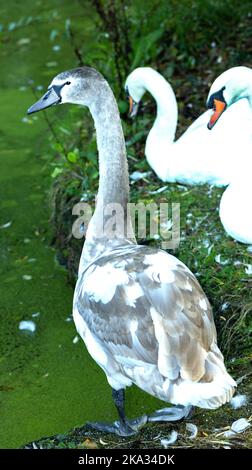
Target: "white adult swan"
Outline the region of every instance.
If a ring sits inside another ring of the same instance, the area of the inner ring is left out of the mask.
[[[235,382],[226,371],[221,353],[217,346],[215,326],[210,305],[195,277],[184,264],[170,254],[155,248],[137,245],[130,220],[126,218],[129,189],[128,174],[125,144],[117,105],[110,87],[103,77],[95,69],[84,67],[61,73],[53,79],[46,94],[27,111],[32,113],[59,103],[72,103],[81,104],[89,108],[95,123],[99,157],[99,187],[96,208],[88,228],[80,262],[79,274],[75,290],[73,310],[75,324],[91,355],[104,371],[112,388],[112,395],[119,414],[119,421],[111,425],[96,423],[92,424],[98,429],[124,435],[132,435],[138,427],[126,419],[124,411],[124,389],[133,383],[155,397],[179,406],[168,408],[162,413],[154,413],[148,420],[175,420],[187,416],[192,405],[214,409],[230,400],[234,392]],[[122,217],[118,217],[116,229],[112,232],[111,213],[116,206]]]
[[[221,221],[227,234],[241,243],[252,244],[252,187],[251,183],[252,173],[252,151],[251,158],[245,165],[241,158],[243,153],[247,151],[246,147],[249,143],[245,140],[240,140],[240,150],[237,156],[238,165],[230,184],[223,194],[221,199],[219,212]],[[213,109],[211,117],[208,125],[209,129],[217,128],[225,118],[226,112],[240,102],[246,100],[252,107],[252,70],[246,67],[239,66],[228,70],[219,76],[213,84],[210,90],[208,100],[208,107]],[[237,116],[237,126],[244,126],[249,123],[244,120],[242,116]],[[220,150],[220,160],[226,151],[225,147]],[[252,136],[252,128],[245,130]]]
[[[162,181],[176,182],[188,184],[201,184],[206,183],[218,186],[225,186],[230,182],[239,162],[251,160],[252,148],[252,112],[247,99],[241,100],[228,109],[219,124],[210,133],[207,127],[211,113],[210,111],[204,112],[186,131],[179,139],[175,141],[175,135],[177,126],[178,112],[176,99],[172,88],[162,75],[150,67],[143,67],[135,69],[128,77],[125,86],[130,99],[132,114],[136,114],[138,105],[145,91],[149,91],[157,103],[157,113],[155,121],[147,137],[145,148],[146,159],[151,167]],[[245,142],[242,154],[240,152],[241,141]]]

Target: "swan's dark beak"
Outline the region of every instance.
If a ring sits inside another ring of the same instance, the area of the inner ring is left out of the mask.
[[[39,99],[41,100],[39,100],[28,109],[27,114],[31,114],[45,109],[49,107],[57,104],[61,102],[61,98],[60,91],[59,87],[53,86],[45,93],[46,94]]]
[[[129,115],[132,119],[133,118],[137,115],[139,106],[139,103],[136,103],[131,96],[128,97],[129,101]]]

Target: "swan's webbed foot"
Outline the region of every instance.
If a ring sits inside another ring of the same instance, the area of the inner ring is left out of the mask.
[[[147,423],[147,417],[148,416],[144,415],[136,419],[131,420],[127,420],[125,415],[124,406],[125,398],[124,389],[116,390],[112,388],[112,397],[118,412],[119,416],[119,420],[111,424],[101,423],[97,422],[91,423],[86,423],[92,428],[104,432],[109,433],[113,433],[124,437],[131,436],[137,433],[142,426]]]
[[[89,427],[98,431],[115,434],[122,437],[134,436],[139,430],[143,426],[148,422],[172,422],[181,420],[188,417],[194,408],[191,406],[185,406],[179,405],[158,410],[149,416],[144,415],[138,418],[132,420],[128,420],[125,415],[124,404],[125,398],[124,389],[116,390],[112,388],[112,396],[120,419],[111,424],[96,422],[87,423]]]
[[[133,420],[115,421],[115,422],[111,424],[95,422],[93,423],[87,423],[89,427],[101,431],[101,432],[112,433],[122,437],[127,437],[135,435],[144,424],[146,424],[147,420],[147,416],[145,415],[141,417]]]
[[[180,405],[173,407],[169,407],[155,411],[152,415],[148,416],[148,422],[162,422],[166,421],[170,422],[174,421],[178,421],[188,417],[191,413],[193,409],[193,406],[185,406]]]

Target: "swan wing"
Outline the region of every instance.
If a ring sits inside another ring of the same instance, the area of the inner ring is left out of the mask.
[[[155,250],[145,247],[135,247],[130,254],[117,256],[112,253],[106,257],[102,257],[84,276],[76,286],[75,306],[93,336],[104,350],[123,366],[146,364],[157,366],[160,373],[171,380],[175,380],[179,377],[196,381],[200,380],[205,373],[205,359],[212,346],[216,341],[216,333],[210,305],[196,279],[186,266],[174,257],[160,250]],[[221,360],[223,355],[219,354]]]

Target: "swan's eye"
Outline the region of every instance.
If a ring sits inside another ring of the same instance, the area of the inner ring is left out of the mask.
[[[68,81],[64,84],[69,85],[72,83],[69,81]]]

